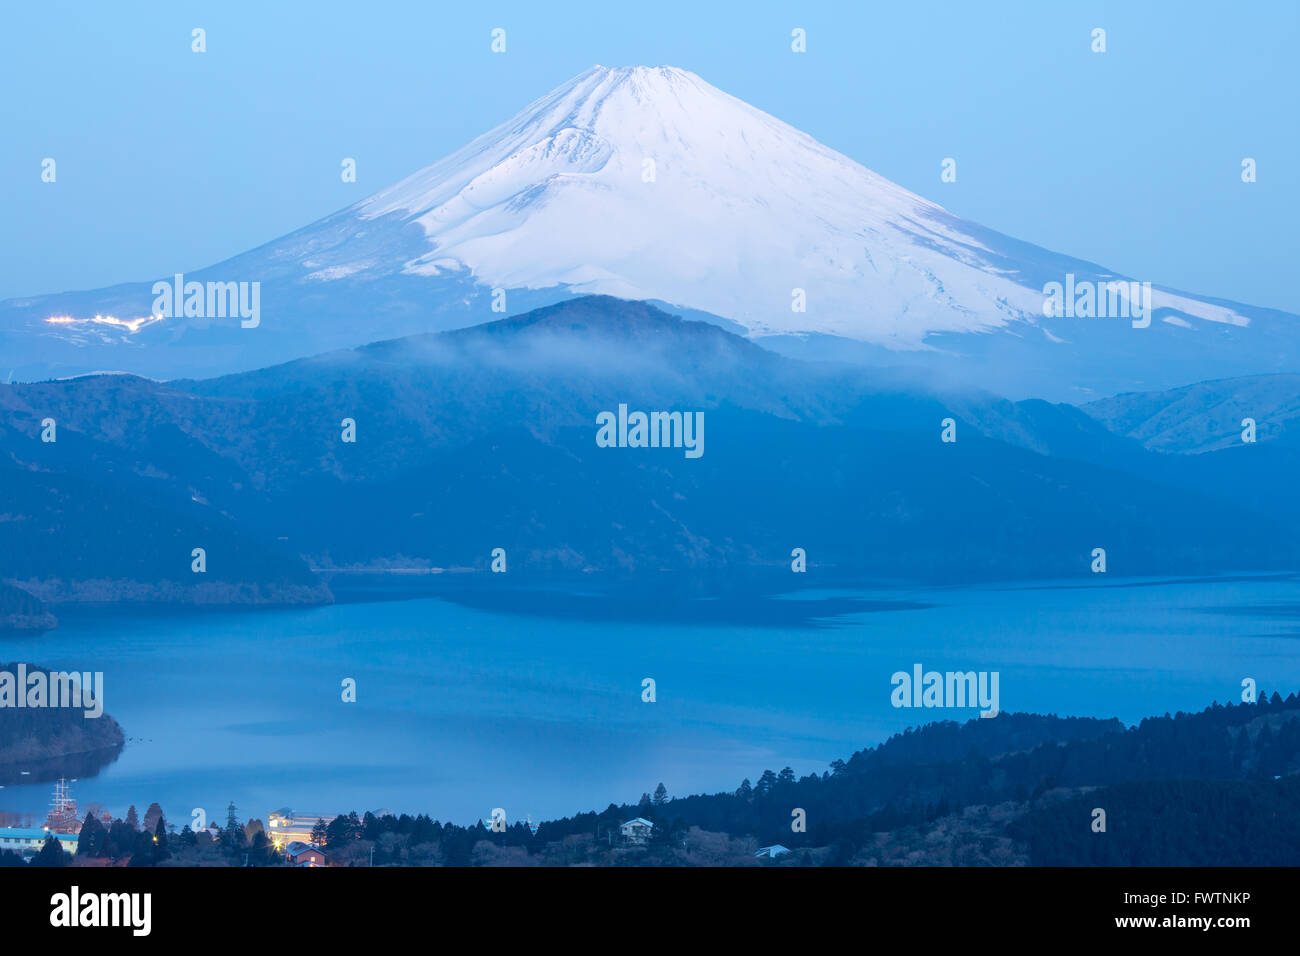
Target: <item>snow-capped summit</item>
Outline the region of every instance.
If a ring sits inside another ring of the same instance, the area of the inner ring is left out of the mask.
[[[404,272],[427,275],[464,267],[484,284],[502,288],[568,286],[572,291],[665,300],[727,317],[758,333],[819,331],[897,348],[918,348],[930,332],[982,330],[1042,314],[1044,294],[974,228],[788,125],[708,84],[691,72],[671,67],[596,68],[577,76],[447,158],[358,204],[354,212],[365,220],[395,215],[421,226],[429,249],[401,265]],[[1229,310],[1197,302],[1190,314],[1216,322],[1241,319]],[[803,289],[804,311],[794,310],[795,289]],[[341,261],[329,267],[344,273],[357,263]]]
[[[445,158],[329,217],[187,279],[262,283],[261,323],[251,336],[234,321],[211,317],[150,320],[148,285],[0,304],[0,343],[19,352],[19,368],[63,371],[89,361],[162,376],[204,374],[254,367],[328,348],[491,320],[503,289],[509,314],[583,292],[653,300],[715,316],[783,347],[830,337],[837,352],[849,347],[874,360],[942,362],[959,377],[1014,391],[1061,396],[1176,384],[1202,377],[1276,370],[1294,359],[1290,316],[1279,332],[1278,314],[1152,287],[1155,324],[1140,341],[1126,320],[1044,318],[1045,283],[1103,282],[1119,277],[1096,265],[1048,252],[962,219],[678,67],[595,67],[575,77]],[[1004,381],[1011,372],[1037,377],[1017,389]],[[217,344],[219,349],[178,349],[180,345]]]
[[[446,268],[467,267],[483,284],[508,288],[565,285],[576,291],[665,300],[725,316],[757,332],[816,331],[915,348],[928,331],[982,329],[1041,309],[1042,293],[1017,284],[981,259],[982,245],[939,207],[903,189],[791,127],[708,84],[692,73],[671,67],[593,68],[563,85],[461,150],[354,207],[361,220],[397,215],[422,227],[429,249],[401,265],[406,272],[433,275]],[[806,312],[792,309],[795,288],[804,290]]]

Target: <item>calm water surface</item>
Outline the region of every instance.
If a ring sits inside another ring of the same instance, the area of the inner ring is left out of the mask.
[[[220,820],[233,799],[243,819],[286,806],[307,814],[387,808],[468,823],[502,806],[511,818],[547,818],[634,800],[663,781],[672,794],[731,789],[769,769],[810,773],[920,721],[974,716],[974,711],[893,709],[889,676],[918,662],[928,669],[999,671],[1002,710],[1117,717],[1127,721],[1238,698],[1243,676],[1285,693],[1300,687],[1300,583],[1290,578],[1207,581],[1108,581],[1107,586],[1045,585],[884,591],[801,591],[744,615],[704,600],[677,619],[620,619],[607,606],[583,619],[581,595],[564,594],[563,611],[523,613],[434,598],[263,612],[180,615],[64,612],[60,630],[37,638],[0,640],[0,654],[58,668],[104,671],[106,707],[131,739],[115,764],[73,786],[79,802],[100,801],[116,814],[157,801],[177,826],[198,806]],[[45,813],[52,787],[42,784],[0,789],[0,810]],[[343,678],[357,680],[357,703],[341,702]],[[657,703],[640,700],[644,677],[657,681]]]

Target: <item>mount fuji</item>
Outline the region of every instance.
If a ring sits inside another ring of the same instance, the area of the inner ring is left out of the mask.
[[[154,316],[153,281],[0,303],[0,349],[19,380],[117,369],[159,378],[200,377],[253,369],[311,354],[416,333],[473,325],[579,295],[597,293],[649,301],[722,325],[787,354],[887,365],[920,365],[945,378],[1009,394],[1080,401],[1124,390],[1164,388],[1213,377],[1299,370],[1295,315],[1170,290],[1152,283],[1150,328],[1134,328],[1127,318],[1045,318],[1044,283],[1139,279],[1029,245],[957,217],[683,69],[595,67],[570,80],[458,151],[366,199],[278,240],[184,277],[187,282],[260,282],[261,320],[256,328],[241,328],[239,317]]]

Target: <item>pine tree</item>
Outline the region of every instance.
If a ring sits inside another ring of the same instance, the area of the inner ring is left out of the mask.
[[[72,858],[65,852],[60,843],[50,834],[37,855],[32,861],[31,865],[35,866],[46,867],[67,866]]]
[[[134,842],[138,832],[122,820],[116,820],[111,823],[105,843],[105,855],[117,859],[125,857],[132,852]]]
[[[280,856],[264,830],[258,830],[254,835],[251,841],[251,848],[250,861],[257,865],[274,865],[278,863]]]
[[[425,814],[419,814],[413,821],[410,840],[410,845],[414,846],[435,841],[439,835],[439,830],[436,824]],[[479,827],[483,826],[480,820]]]
[[[156,832],[157,822],[163,815],[161,808],[157,802],[154,802],[149,805],[143,820],[143,827],[145,831],[151,834]]]
[[[107,831],[100,821],[94,816],[93,812],[88,812],[78,836],[78,843],[77,856],[84,858],[93,858],[103,856],[107,835]]]
[[[654,792],[652,800],[655,807],[663,807],[668,801],[668,794],[666,788],[662,782],[660,782]]]
[[[171,854],[168,848],[168,835],[165,821],[160,812],[154,831],[154,842],[153,861],[155,865],[159,862],[169,858]]]
[[[138,830],[140,826],[138,815],[135,806],[131,805],[128,810],[125,820],[126,824],[133,829]]]
[[[128,867],[147,867],[155,865],[155,854],[156,848],[153,842],[153,836],[139,831],[136,836],[131,857],[128,863]]]

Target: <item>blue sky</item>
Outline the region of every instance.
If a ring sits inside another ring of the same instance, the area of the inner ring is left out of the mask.
[[[374,3],[191,3],[29,4],[0,13],[1,240],[0,298],[108,285],[200,268],[294,230],[429,164],[591,65],[676,65],[779,117],[879,173],[987,227],[1160,284],[1300,313],[1293,230],[1300,208],[1300,66],[1300,5],[1291,2],[751,3],[728,10],[702,3]],[[337,174],[344,155],[358,160],[359,183],[343,184]],[[1257,159],[1258,183],[1240,182],[1242,157]],[[940,183],[940,161],[957,158],[958,182]],[[208,53],[190,53],[190,30],[206,29]],[[507,54],[489,51],[492,28],[507,29]],[[793,27],[807,30],[808,53],[789,52]],[[1107,53],[1090,52],[1092,28],[1107,29]],[[57,183],[39,181],[44,157],[57,159]]]

